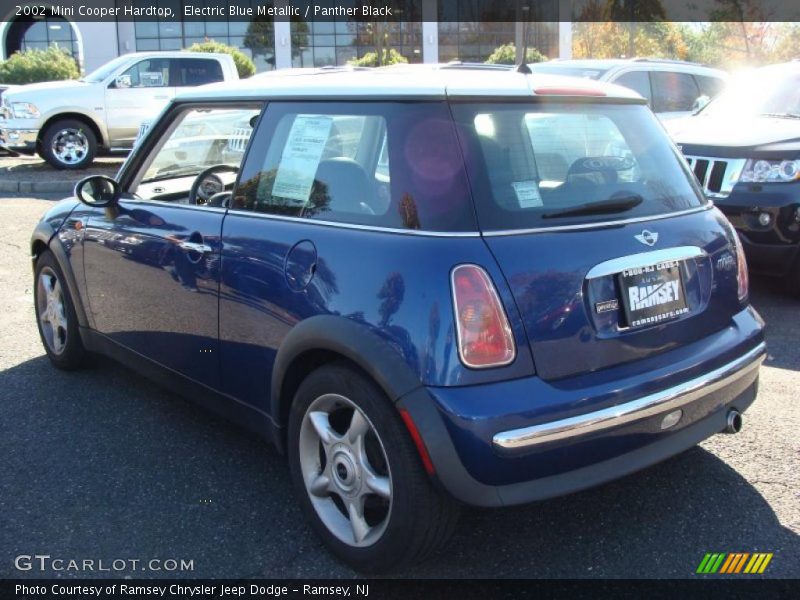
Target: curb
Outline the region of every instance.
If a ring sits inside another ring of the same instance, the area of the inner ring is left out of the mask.
[[[0,193],[13,193],[17,194],[36,193],[47,193],[54,194],[58,193],[71,194],[77,182],[67,181],[48,181],[44,182],[26,181],[0,181]]]

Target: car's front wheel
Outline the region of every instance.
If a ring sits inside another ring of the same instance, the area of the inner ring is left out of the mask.
[[[77,318],[70,294],[65,284],[63,274],[52,253],[46,251],[37,259],[35,271],[34,300],[37,323],[42,343],[49,358],[56,367],[68,370],[81,366],[85,357],[85,351],[79,335]]]
[[[48,126],[43,133],[40,146],[42,155],[49,164],[58,169],[82,169],[87,167],[93,162],[97,149],[97,140],[91,128],[81,121],[70,119],[63,119],[55,122]]]
[[[422,560],[442,546],[452,534],[458,517],[458,505],[434,488],[424,469],[417,451],[396,410],[377,386],[368,378],[345,363],[334,363],[322,367],[310,374],[298,388],[290,413],[288,436],[290,468],[294,487],[306,514],[325,543],[337,556],[358,570],[373,573],[395,570]]]

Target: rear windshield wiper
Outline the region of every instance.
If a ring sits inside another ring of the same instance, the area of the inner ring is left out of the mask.
[[[632,209],[642,203],[643,199],[640,195],[633,195],[623,197],[588,203],[559,211],[542,214],[542,218],[555,218],[586,215],[603,214],[622,212]]]
[[[762,113],[761,116],[778,118],[795,119],[800,119],[800,114],[790,113]]]

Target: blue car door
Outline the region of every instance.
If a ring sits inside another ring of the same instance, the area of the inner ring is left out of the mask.
[[[224,211],[198,207],[173,206],[163,203],[123,199],[117,210],[96,212],[89,218],[84,238],[84,261],[88,296],[95,328],[113,341],[192,379],[212,387],[217,387],[219,376],[217,353],[220,235]]]
[[[175,107],[143,143],[121,177],[122,197],[117,207],[94,211],[87,222],[84,240],[84,262],[88,302],[95,329],[110,340],[195,381],[215,389],[220,387],[218,320],[221,244],[221,232],[227,201],[255,118],[261,107],[221,105]]]

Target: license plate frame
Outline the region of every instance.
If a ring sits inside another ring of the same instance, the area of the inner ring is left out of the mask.
[[[645,266],[627,269],[617,274],[617,279],[624,316],[625,327],[629,329],[638,329],[674,320],[689,312],[685,292],[683,260],[668,260]]]

